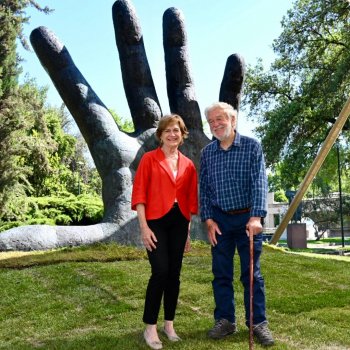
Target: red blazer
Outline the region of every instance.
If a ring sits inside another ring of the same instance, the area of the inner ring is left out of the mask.
[[[198,214],[198,200],[197,177],[195,166],[191,160],[179,152],[177,177],[175,179],[171,170],[167,163],[163,152],[159,147],[157,149],[144,154],[140,162],[134,178],[131,205],[132,209],[136,211],[136,205],[141,203],[145,204],[145,212],[147,220],[157,219],[165,215],[171,209],[176,197],[180,209],[183,215],[190,221],[190,214]]]

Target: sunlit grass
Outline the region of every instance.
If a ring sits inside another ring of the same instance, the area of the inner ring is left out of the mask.
[[[70,248],[46,252],[20,254],[0,253],[0,309],[0,349],[147,349],[142,338],[142,316],[145,288],[151,271],[143,249],[102,244],[88,247]],[[287,253],[282,249],[265,246],[262,258],[262,267],[266,285],[268,319],[277,343],[274,349],[300,349],[311,350],[350,349],[350,334],[348,330],[350,317],[350,257],[342,257],[344,261],[337,261],[331,256],[322,259]],[[239,281],[239,261],[236,260],[235,272],[237,277],[235,283],[239,333],[222,341],[212,341],[207,338],[206,333],[213,323],[213,305],[210,248],[206,243],[194,242],[192,252],[184,258],[180,298],[175,322],[178,332],[183,339],[181,343],[171,343],[162,336],[165,349],[248,349],[249,334],[244,324],[244,317],[242,288]],[[262,348],[255,343],[256,350]]]

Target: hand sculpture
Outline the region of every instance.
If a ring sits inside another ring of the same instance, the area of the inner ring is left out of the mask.
[[[131,211],[130,202],[133,176],[142,155],[157,146],[154,135],[155,127],[162,114],[145,51],[141,29],[134,9],[129,0],[116,0],[112,9],[116,40],[120,59],[124,87],[135,129],[132,134],[126,134],[120,130],[106,107],[98,97],[75,65],[67,49],[51,31],[42,26],[32,31],[30,38],[31,43],[41,63],[49,75],[64,102],[74,118],[88,146],[97,169],[102,179],[104,211],[104,218],[101,224],[83,227],[71,226],[27,226],[12,229],[0,234],[0,250],[20,250],[45,249],[112,240],[126,244],[142,245],[135,212]],[[208,137],[204,134],[199,107],[196,98],[189,65],[186,35],[182,13],[174,8],[169,8],[163,15],[163,43],[164,47],[168,97],[171,111],[182,116],[189,131],[189,137],[181,148],[182,152],[192,159],[198,170],[200,151],[209,141]],[[244,72],[244,63],[240,56],[234,54],[228,58],[220,90],[219,100],[227,102],[238,108]],[[191,225],[196,238],[206,237],[197,219],[197,224]]]

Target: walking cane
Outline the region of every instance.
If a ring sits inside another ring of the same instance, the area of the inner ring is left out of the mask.
[[[254,258],[254,242],[253,237],[254,239],[253,230],[249,231],[249,239],[250,261],[250,265],[249,263],[250,273],[249,293],[250,303],[249,325],[249,350],[253,350],[254,346],[253,333],[253,298],[254,276],[254,262],[253,264]]]

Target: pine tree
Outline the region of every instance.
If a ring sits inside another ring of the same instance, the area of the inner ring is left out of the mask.
[[[24,23],[28,21],[24,11],[27,6],[33,6],[39,10],[47,13],[52,11],[46,7],[44,8],[34,1],[22,0],[2,0],[0,7],[0,146],[0,217],[6,213],[11,213],[15,215],[16,211],[20,210],[20,202],[25,198],[25,194],[31,187],[28,181],[28,176],[30,172],[30,168],[22,161],[29,153],[28,145],[29,143],[27,131],[28,127],[28,121],[23,105],[25,96],[25,92],[18,84],[18,77],[20,73],[19,59],[16,52],[16,40],[19,39],[24,47],[28,47],[22,31]]]

